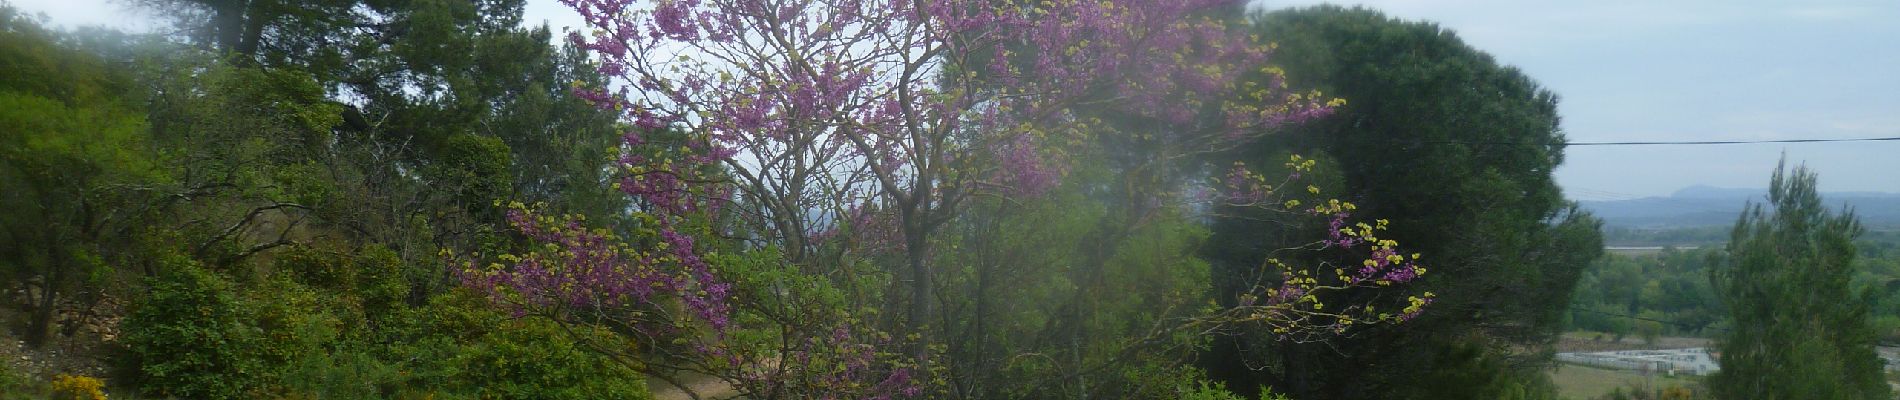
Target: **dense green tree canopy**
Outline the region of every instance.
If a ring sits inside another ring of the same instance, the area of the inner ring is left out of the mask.
[[[1392,221],[1392,237],[1424,254],[1434,276],[1419,287],[1441,294],[1431,313],[1403,326],[1375,330],[1332,344],[1277,343],[1244,337],[1214,344],[1213,362],[1265,366],[1261,374],[1227,376],[1230,387],[1244,388],[1267,384],[1299,396],[1341,398],[1495,398],[1542,379],[1528,367],[1544,362],[1540,355],[1520,350],[1552,339],[1579,273],[1601,250],[1595,220],[1565,204],[1550,174],[1563,159],[1555,97],[1522,73],[1465,44],[1454,33],[1430,23],[1397,20],[1371,10],[1321,6],[1256,15],[1254,21],[1257,37],[1277,42],[1276,61],[1300,85],[1348,100],[1335,116],[1297,127],[1240,154],[1247,160],[1277,160],[1286,152],[1310,154],[1338,164],[1337,185],[1365,214]],[[1240,274],[1253,266],[1249,260],[1275,244],[1258,240],[1259,223],[1237,218],[1217,222],[1210,254],[1220,268]],[[1224,371],[1248,371],[1231,364]]]
[[[33,342],[73,346],[86,327],[105,325],[124,336],[123,374],[107,380],[147,394],[208,398],[298,397],[339,398],[641,398],[648,392],[630,367],[582,347],[557,325],[515,321],[454,291],[445,254],[494,254],[517,246],[502,224],[498,200],[550,201],[558,209],[595,214],[610,222],[626,203],[607,183],[619,133],[610,113],[574,96],[571,87],[598,79],[581,53],[552,44],[546,28],[519,28],[520,2],[417,2],[152,1],[185,28],[180,38],[95,31],[57,32],[0,4],[0,188],[0,284],[23,300],[21,324],[7,327]],[[0,370],[0,397],[14,398],[10,372]]]
[[[1771,180],[1766,204],[1752,204],[1737,222],[1723,261],[1712,268],[1711,278],[1734,324],[1719,340],[1721,372],[1710,379],[1710,387],[1720,398],[1796,399],[1821,398],[1846,399],[1879,399],[1892,397],[1881,360],[1872,349],[1876,338],[1868,322],[1869,306],[1874,303],[1873,292],[1850,290],[1849,282],[1856,272],[1854,240],[1864,232],[1853,212],[1827,211],[1816,189],[1818,177],[1803,165],[1790,170],[1779,164]]]
[[[0,72],[0,132],[0,204],[8,211],[0,214],[0,266],[14,281],[26,283],[32,315],[24,337],[37,347],[52,328],[54,309],[74,291],[97,293],[85,287],[74,287],[81,279],[97,281],[109,275],[107,265],[124,261],[129,239],[151,213],[144,203],[152,196],[151,188],[170,179],[149,150],[146,119],[139,113],[128,75],[108,65],[108,61],[60,43],[58,34],[41,29],[36,22],[7,7],[0,7]]]

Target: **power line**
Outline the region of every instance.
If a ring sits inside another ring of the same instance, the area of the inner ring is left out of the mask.
[[[1874,138],[1845,138],[1799,139],[1752,140],[1673,141],[1622,141],[1600,142],[1555,142],[1545,143],[1523,142],[1497,142],[1442,140],[1430,140],[1398,141],[1404,143],[1431,144],[1499,145],[1540,146],[1613,146],[1670,145],[1728,145],[1751,144],[1802,143],[1870,142],[1877,141],[1900,141],[1900,137],[1876,137]]]

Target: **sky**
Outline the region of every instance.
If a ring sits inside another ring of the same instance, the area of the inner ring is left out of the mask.
[[[1469,44],[1520,70],[1560,96],[1561,127],[1571,141],[1666,141],[1889,137],[1900,136],[1900,1],[1624,0],[1556,1],[1492,0],[1435,1],[1415,0],[1368,0],[1338,4],[1363,5],[1402,19],[1432,21],[1453,30]],[[1556,171],[1557,181],[1573,199],[1604,200],[1667,194],[1692,184],[1746,188],[1764,187],[1784,150],[1791,163],[1804,162],[1819,173],[1822,191],[1900,191],[1900,141],[1811,144],[1769,144],[1701,146],[1592,146],[1567,148],[1565,164]],[[1264,0],[1260,6],[1277,9],[1322,3],[1317,1]]]
[[[1562,128],[1571,141],[1669,141],[1900,137],[1900,0],[1597,0],[1575,1],[1509,0],[1363,0],[1330,3],[1371,7],[1401,19],[1431,21],[1454,31],[1469,44],[1522,71],[1561,97]],[[1763,188],[1784,151],[1791,163],[1805,163],[1819,173],[1822,191],[1900,191],[1900,141],[1808,144],[1765,144],[1705,146],[1596,146],[1568,148],[1565,164],[1555,172],[1559,184],[1573,200],[1612,200],[1665,195],[1691,185],[1745,188]],[[129,8],[123,0],[12,0],[22,10],[47,13],[50,23],[66,27],[101,25],[143,30],[155,25],[146,13]],[[577,25],[580,19],[555,0],[529,0],[524,21],[531,24],[547,22],[556,29]],[[1275,9],[1318,4],[1322,1],[1256,0],[1256,7]]]

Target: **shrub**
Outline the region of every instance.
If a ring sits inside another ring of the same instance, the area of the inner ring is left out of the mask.
[[[1204,380],[1196,380],[1195,385],[1188,387],[1178,398],[1182,400],[1247,400],[1246,398],[1228,390],[1221,383]],[[1259,400],[1290,400],[1290,398],[1262,387]]]
[[[321,357],[330,352],[341,336],[346,324],[332,312],[335,300],[315,289],[280,279],[273,279],[245,289],[248,298],[244,299],[243,307],[250,318],[244,321],[244,325],[250,327],[256,338],[243,356],[257,360],[264,368],[257,373],[259,388],[277,388],[280,376],[306,359]]]
[[[0,400],[37,399],[42,392],[42,388],[34,386],[33,381],[13,370],[7,362],[0,362]]]
[[[339,349],[326,353],[316,353],[291,362],[281,376],[280,385],[288,398],[335,399],[368,399],[387,398],[386,394],[395,390],[402,382],[402,377],[397,368],[380,359],[372,352],[352,347]]]
[[[373,244],[362,247],[357,253],[355,260],[357,279],[353,288],[359,297],[363,312],[368,316],[378,321],[396,314],[410,294],[412,277],[406,274],[416,272],[405,268],[404,262],[397,253],[382,245]]]
[[[149,395],[201,399],[241,398],[256,385],[265,368],[253,355],[258,337],[246,323],[251,317],[225,280],[187,259],[172,257],[163,260],[159,276],[149,282],[149,296],[135,305],[122,324],[123,336],[142,391]]]
[[[295,246],[275,256],[275,272],[280,275],[287,276],[299,283],[313,287],[334,290],[339,290],[353,286],[357,278],[356,272],[349,263],[348,259],[337,252],[310,246]]]
[[[590,333],[589,328],[578,328],[571,332],[538,317],[512,318],[487,307],[483,302],[463,293],[440,295],[427,306],[407,312],[400,320],[413,323],[401,328],[404,342],[389,355],[408,361],[401,367],[409,379],[405,387],[430,391],[441,397],[496,399],[641,399],[650,397],[641,375],[589,349],[572,335]],[[613,335],[603,333],[587,337],[604,346],[632,346]]]
[[[377,315],[385,314],[401,304],[409,292],[408,277],[404,275],[403,261],[398,254],[382,245],[372,244],[358,248],[353,256],[343,249],[326,249],[319,246],[301,246],[290,249],[277,256],[275,267],[279,274],[290,278],[297,283],[311,288],[331,291],[343,297],[358,300],[366,314]]]
[[[103,392],[104,383],[99,379],[86,376],[79,376],[60,374],[50,383],[54,400],[105,400],[106,396]]]

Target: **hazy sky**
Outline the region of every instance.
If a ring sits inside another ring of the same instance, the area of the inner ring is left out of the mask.
[[[1572,141],[1646,141],[1888,137],[1900,135],[1900,1],[1630,0],[1553,1],[1495,0],[1374,0],[1355,2],[1404,19],[1434,21],[1459,33],[1468,43],[1495,56],[1500,62],[1518,67],[1561,97],[1562,126]],[[1778,145],[1572,147],[1556,178],[1573,199],[1598,200],[1662,195],[1695,183],[1728,187],[1763,187],[1781,152],[1820,171],[1823,191],[1900,191],[1900,141]],[[126,10],[121,0],[14,0],[14,4],[29,12],[46,12],[55,25],[151,26],[139,12]],[[554,0],[529,0],[526,22],[547,21],[557,29],[578,23],[578,18]],[[1260,6],[1274,8],[1315,4],[1323,1],[1258,0]]]
[[[1651,141],[1887,137],[1900,136],[1900,1],[1624,0],[1562,1],[1481,0],[1461,1],[1370,0],[1356,2],[1399,18],[1434,21],[1457,32],[1466,42],[1521,70],[1561,96],[1562,127],[1572,141]],[[1900,191],[1900,141],[1779,145],[1571,147],[1556,179],[1572,198],[1594,200],[1665,194],[1694,183],[1730,187],[1763,187],[1783,150],[1791,161],[1804,161],[1819,172],[1823,191]],[[1323,2],[1271,0],[1262,5],[1277,8]]]

